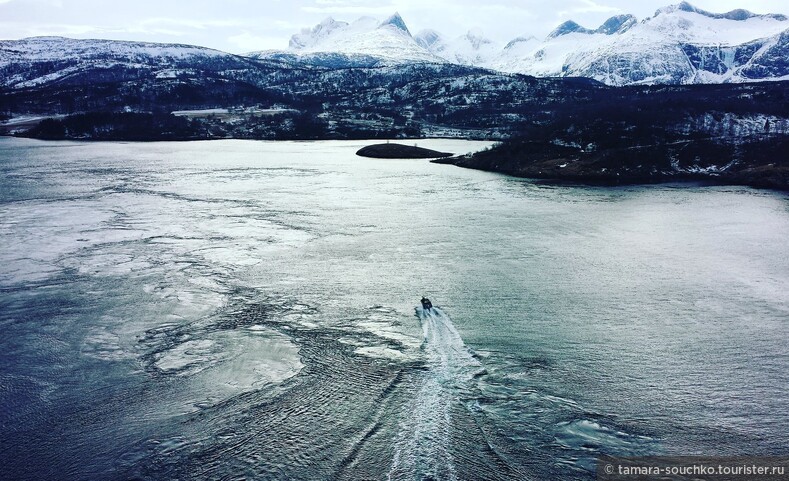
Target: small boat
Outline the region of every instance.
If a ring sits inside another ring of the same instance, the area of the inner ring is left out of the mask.
[[[424,297],[422,297],[421,302],[423,309],[428,310],[432,308],[432,304],[430,300],[428,298]]]

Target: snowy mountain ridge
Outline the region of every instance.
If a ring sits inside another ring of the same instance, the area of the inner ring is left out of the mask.
[[[528,34],[517,38],[502,46],[473,30],[457,38],[448,38],[434,30],[424,30],[412,36],[401,16],[397,14],[380,23],[370,18],[362,18],[353,23],[339,22],[329,18],[312,29],[306,29],[292,37],[288,51],[255,54],[259,58],[287,55],[294,61],[315,62],[315,57],[339,54],[349,61],[358,56],[367,59],[366,63],[397,64],[424,62],[445,62],[537,76],[586,76],[611,85],[662,83],[710,83],[789,79],[789,65],[780,59],[787,56],[785,35],[789,28],[789,18],[779,14],[757,14],[741,9],[719,14],[699,9],[686,2],[657,9],[654,15],[639,22],[633,15],[624,14],[611,17],[595,29],[586,28],[571,20],[562,23],[542,41]]]
[[[683,0],[681,3],[661,8],[657,10],[655,15],[663,13],[671,13],[675,11],[683,11],[695,13],[712,18],[719,19],[726,19],[738,21],[745,20],[756,17],[767,18],[771,18],[782,21],[788,20],[786,16],[781,14],[756,14],[744,9],[736,9],[726,13],[718,14],[710,12],[698,8]]]
[[[351,23],[333,20],[330,16],[312,29],[305,29],[291,37],[288,50],[284,52],[257,52],[250,55],[254,57],[261,58],[286,54],[297,60],[302,60],[308,63],[314,63],[319,59],[325,59],[327,55],[358,56],[375,59],[381,64],[393,65],[419,62],[424,63],[444,63],[443,59],[420,46],[413,37],[401,16],[397,12],[382,22],[369,17],[362,17]]]
[[[18,40],[0,41],[0,86],[15,88],[25,88],[65,79],[82,72],[102,70],[107,71],[119,68],[154,71],[163,76],[177,75],[181,71],[205,68],[209,65],[226,67],[233,65],[240,69],[248,61],[244,58],[209,48],[187,45],[93,39],[85,40],[56,37],[34,37]]]
[[[0,42],[0,87],[27,88],[52,82],[62,82],[89,71],[110,77],[122,69],[132,79],[137,71],[149,71],[160,77],[182,77],[192,72],[234,72],[240,78],[262,65],[274,68],[356,68],[427,64],[460,65],[541,77],[587,77],[609,85],[725,83],[789,79],[789,17],[778,14],[756,14],[740,9],[724,13],[710,13],[684,2],[656,10],[654,16],[638,21],[633,15],[615,15],[595,28],[587,28],[571,20],[564,22],[543,39],[526,34],[501,45],[472,30],[456,38],[449,38],[434,30],[424,30],[413,35],[401,16],[396,13],[383,22],[366,16],[350,23],[328,18],[314,27],[293,35],[286,50],[257,52],[241,56],[196,46],[103,40],[79,40],[56,37],[40,37]]]

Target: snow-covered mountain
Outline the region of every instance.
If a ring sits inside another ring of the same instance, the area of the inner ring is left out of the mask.
[[[783,15],[757,15],[742,9],[720,14],[708,12],[684,2],[659,9],[652,17],[639,21],[631,15],[619,15],[612,17],[596,28],[587,28],[573,21],[565,21],[542,40],[526,34],[501,45],[474,31],[456,38],[449,38],[434,30],[424,30],[413,36],[400,15],[396,14],[381,22],[366,16],[351,23],[328,19],[293,36],[286,50],[261,52],[240,56],[196,46],[100,40],[76,40],[57,37],[42,37],[0,42],[0,87],[28,88],[53,82],[77,82],[80,75],[88,75],[92,81],[149,78],[196,78],[208,72],[221,73],[221,77],[254,82],[261,82],[260,68],[287,69],[292,67],[337,68],[435,64],[468,66],[541,77],[588,77],[610,85],[719,83],[789,79],[789,19]]]
[[[446,39],[439,33],[433,30],[424,30],[416,34],[415,41],[426,50],[451,63],[478,66],[486,66],[500,54],[501,46],[483,36],[481,32],[471,31],[462,36],[452,39]]]
[[[543,40],[525,34],[502,46],[473,31],[456,38],[448,38],[434,30],[424,30],[412,37],[402,18],[397,14],[382,23],[366,17],[349,24],[329,19],[292,37],[288,51],[255,53],[258,58],[269,58],[327,66],[371,66],[381,64],[396,64],[445,62],[544,77],[580,76],[592,78],[611,85],[667,83],[674,84],[736,82],[789,79],[788,49],[789,21],[786,16],[773,14],[759,15],[740,9],[720,14],[708,12],[684,2],[662,8],[651,17],[639,22],[633,15],[616,15],[592,30],[570,20],[562,23]]]
[[[351,23],[340,21],[328,18],[313,28],[303,30],[291,38],[287,51],[268,51],[251,53],[251,57],[297,61],[308,64],[339,67],[354,66],[393,65],[415,63],[443,63],[444,60],[420,46],[412,36],[400,14],[396,13],[382,22],[369,17],[363,17]]]
[[[789,35],[789,19],[782,15],[757,15],[744,10],[736,10],[723,14],[709,13],[684,2],[657,11],[653,17],[638,22],[632,17],[613,17],[595,30],[586,29],[573,22],[567,22],[561,25],[542,42],[520,50],[516,55],[503,55],[487,66],[504,71],[526,73],[539,76],[581,76],[593,78],[610,85],[667,83],[674,84],[735,82],[789,78],[789,65],[784,59],[787,53],[785,36]]]
[[[20,40],[0,41],[0,86],[14,88],[25,88],[65,80],[89,71],[95,76],[97,72],[106,72],[123,70],[137,73],[147,72],[162,78],[173,78],[196,71],[243,68],[249,63],[247,59],[212,49],[180,44],[166,44],[105,40],[81,40],[58,37],[33,37]]]

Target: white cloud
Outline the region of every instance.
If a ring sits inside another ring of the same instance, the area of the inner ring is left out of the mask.
[[[315,13],[327,15],[347,14],[351,14],[363,16],[375,16],[388,15],[396,11],[390,6],[384,6],[372,7],[361,5],[355,5],[345,4],[343,5],[311,6],[306,6],[301,8],[301,11],[307,13]]]
[[[563,16],[567,14],[588,13],[618,13],[622,10],[620,8],[599,4],[591,0],[580,0],[573,6],[566,10],[559,11],[557,16]]]
[[[233,19],[201,19],[175,18],[155,17],[142,20],[139,24],[143,26],[161,26],[161,25],[182,27],[199,30],[206,30],[214,28],[239,28],[251,25],[249,20]]]
[[[256,35],[244,30],[242,33],[227,38],[229,42],[236,47],[234,51],[241,53],[246,53],[256,51],[272,49],[277,49],[282,47],[282,39],[278,37],[274,37],[262,35]]]

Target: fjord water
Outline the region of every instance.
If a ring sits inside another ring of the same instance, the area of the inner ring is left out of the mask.
[[[737,187],[647,186],[612,188],[550,185],[416,160],[359,159],[353,152],[369,142],[303,142],[75,143],[1,139],[0,144],[0,464],[5,479],[592,479],[597,454],[789,455],[789,348],[789,201],[785,194]],[[443,151],[464,152],[485,147],[487,143],[431,139],[418,145]],[[438,308],[427,312],[416,306],[426,294]]]

